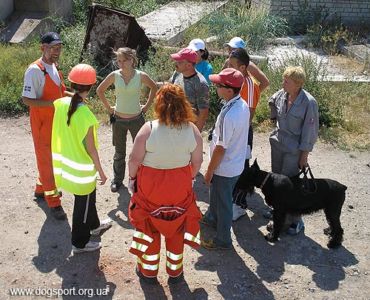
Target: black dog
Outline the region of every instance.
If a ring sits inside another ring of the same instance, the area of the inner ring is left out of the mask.
[[[340,223],[341,210],[345,199],[345,192],[347,187],[334,180],[328,179],[308,179],[308,183],[315,187],[315,191],[308,192],[302,188],[302,180],[298,176],[290,178],[281,174],[271,173],[260,170],[256,159],[253,164],[249,169],[244,181],[245,189],[250,189],[250,185],[260,188],[264,194],[266,203],[274,209],[273,216],[273,227],[271,232],[264,237],[269,241],[276,242],[284,225],[285,219],[287,214],[297,215],[304,214],[309,214],[323,209],[329,226],[323,233],[329,235],[329,241],[327,245],[330,248],[335,248],[341,245],[343,237],[343,230]]]

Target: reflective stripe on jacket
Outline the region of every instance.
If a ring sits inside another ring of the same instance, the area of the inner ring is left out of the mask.
[[[55,111],[53,124],[52,139],[52,152],[54,176],[57,187],[61,188],[76,195],[89,195],[96,187],[97,172],[92,160],[85,147],[85,138],[90,127],[93,127],[94,138],[96,147],[98,148],[96,132],[98,125],[98,121],[88,107],[84,104],[80,105],[72,116],[69,127],[67,124],[67,115],[71,98],[65,97],[54,102]]]

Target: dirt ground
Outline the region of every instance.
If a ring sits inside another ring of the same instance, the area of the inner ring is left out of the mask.
[[[295,237],[283,235],[277,244],[268,244],[263,237],[267,220],[261,215],[266,208],[259,192],[251,199],[248,215],[233,224],[233,241],[234,249],[229,251],[185,250],[184,261],[185,282],[174,286],[168,286],[163,254],[161,261],[158,287],[140,283],[134,271],[135,257],[128,252],[133,229],[127,218],[129,196],[126,186],[117,194],[110,193],[109,184],[98,188],[97,201],[98,212],[102,220],[108,215],[114,220],[114,225],[100,237],[104,248],[94,253],[71,255],[70,233],[73,197],[65,192],[63,196],[63,205],[68,215],[68,221],[57,221],[50,217],[45,203],[32,201],[33,186],[36,175],[34,154],[28,118],[22,117],[17,119],[0,119],[0,180],[1,202],[0,299],[43,299],[51,292],[78,293],[86,292],[87,296],[62,296],[63,299],[85,299],[94,292],[94,299],[289,299],[370,299],[370,254],[368,247],[370,240],[369,226],[370,153],[344,152],[319,142],[309,159],[315,176],[335,179],[348,186],[346,201],[343,208],[341,220],[345,232],[343,246],[336,250],[328,250],[323,229],[326,225],[324,214],[318,213],[304,218],[306,227],[305,232]],[[109,126],[101,126],[99,131],[100,155],[107,175],[112,176],[111,166],[113,153],[111,142],[111,132]],[[254,154],[262,168],[268,170],[270,165],[268,134],[256,134]],[[208,190],[199,175],[195,187],[200,208],[204,212],[208,205]],[[35,296],[10,296],[10,289],[27,287]],[[202,175],[208,161],[208,147],[206,143]],[[202,233],[207,236],[213,236],[210,228]],[[107,296],[97,296],[98,292],[102,295],[110,289]],[[36,293],[45,295],[39,298]]]

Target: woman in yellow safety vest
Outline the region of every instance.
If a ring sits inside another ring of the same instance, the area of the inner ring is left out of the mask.
[[[96,81],[96,72],[94,68],[86,64],[77,64],[70,72],[68,78],[71,83],[71,87],[75,92],[72,97],[66,97],[59,99],[54,102],[55,111],[54,115],[52,133],[52,154],[54,175],[57,187],[73,193],[75,197],[72,224],[72,247],[73,253],[77,253],[93,251],[97,250],[101,248],[101,243],[90,241],[91,235],[98,235],[102,230],[111,226],[110,221],[106,221],[101,223],[98,217],[96,207],[96,180],[102,185],[106,182],[107,178],[101,166],[97,149],[98,145],[97,140],[97,132],[98,122],[96,118],[85,103],[86,99],[91,88]]]

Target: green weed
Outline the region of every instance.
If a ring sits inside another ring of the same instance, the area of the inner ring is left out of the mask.
[[[22,113],[27,110],[20,100],[23,86],[23,75],[28,65],[37,59],[40,55],[39,45],[32,43],[25,47],[22,45],[12,45],[0,44],[0,70],[1,68],[0,77],[0,115],[14,115]]]
[[[247,42],[249,50],[254,51],[258,50],[264,47],[268,38],[285,35],[288,30],[286,21],[282,18],[273,15],[269,15],[268,11],[263,9],[249,9],[245,6],[240,6],[235,4],[231,4],[215,12],[191,28],[186,35],[187,39],[195,37],[204,38],[208,36],[216,35],[218,38],[218,47],[222,46],[224,42],[229,40],[235,36],[240,36]]]

